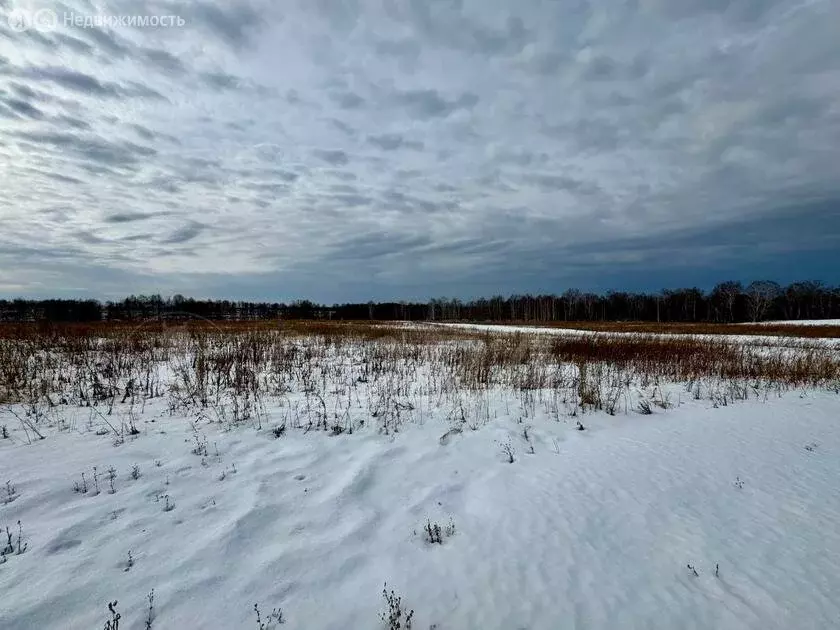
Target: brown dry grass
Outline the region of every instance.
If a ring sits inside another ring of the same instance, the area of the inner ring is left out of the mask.
[[[753,346],[722,337],[512,334],[435,326],[408,326],[370,322],[279,321],[271,322],[151,322],[140,325],[119,323],[87,325],[9,325],[0,327],[0,401],[54,404],[106,405],[109,413],[119,401],[138,401],[169,394],[175,406],[211,406],[232,395],[239,405],[253,406],[263,397],[302,391],[317,398],[321,408],[333,392],[356,383],[370,384],[367,395],[377,397],[370,409],[399,409],[422,376],[426,393],[488,390],[496,385],[522,392],[546,389],[573,391],[582,400],[609,400],[601,392],[654,383],[713,381],[719,391],[721,382],[750,383],[752,387],[825,387],[837,389],[840,382],[840,361],[832,348],[812,342],[810,347]]]

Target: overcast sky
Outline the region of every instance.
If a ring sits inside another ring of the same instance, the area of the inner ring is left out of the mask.
[[[36,2],[0,0],[0,296],[116,297],[140,292],[257,299],[338,301],[584,289],[658,289],[664,286],[709,285],[728,278],[818,279],[836,284],[840,270],[840,1],[831,0],[349,0]],[[63,20],[69,15],[180,16],[184,26],[85,28]],[[58,27],[12,31],[7,17],[46,8],[58,14]]]

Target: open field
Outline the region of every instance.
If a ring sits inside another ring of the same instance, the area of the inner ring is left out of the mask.
[[[835,491],[840,467],[840,361],[832,340],[786,336],[775,343],[747,343],[740,325],[735,336],[626,330],[635,334],[549,334],[525,328],[312,322],[221,323],[150,321],[140,325],[0,326],[0,528],[10,527],[0,565],[0,628],[103,628],[115,599],[121,628],[258,628],[255,602],[264,628],[394,628],[421,628],[828,628],[840,617],[840,498]]]
[[[744,336],[776,336],[800,338],[818,338],[833,339],[840,338],[840,320],[806,320],[802,321],[768,322],[731,324],[697,323],[618,322],[555,322],[543,324],[535,324],[531,322],[524,322],[501,325],[508,326],[520,326],[564,330],[621,333],[659,334]]]

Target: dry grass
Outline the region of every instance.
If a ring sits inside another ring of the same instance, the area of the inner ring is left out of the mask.
[[[668,407],[662,388],[679,382],[694,398],[707,398],[719,405],[757,393],[799,387],[840,388],[840,362],[831,348],[815,344],[799,347],[752,346],[723,338],[695,337],[505,334],[446,327],[401,326],[366,322],[157,322],[140,325],[114,324],[54,326],[23,325],[3,326],[0,335],[0,401],[24,406],[16,412],[34,433],[54,408],[64,405],[87,407],[102,418],[120,414],[121,420],[107,426],[116,433],[130,431],[148,401],[163,398],[171,411],[231,424],[251,422],[260,428],[268,420],[267,403],[284,406],[283,427],[328,430],[336,434],[355,431],[364,421],[375,421],[382,431],[391,432],[407,421],[422,421],[424,407],[444,408],[452,421],[477,423],[477,418],[489,419],[489,403],[481,392],[504,391],[516,396],[524,415],[533,415],[538,403],[555,415],[599,408],[615,414],[622,400],[627,410],[638,396],[661,397],[660,406]]]

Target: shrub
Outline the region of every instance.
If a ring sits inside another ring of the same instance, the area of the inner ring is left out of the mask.
[[[388,591],[386,582],[384,586],[382,593],[386,603],[386,611],[380,613],[380,619],[386,626],[388,630],[411,630],[414,613],[413,609],[408,611],[404,608],[401,597],[397,595],[394,590]]]
[[[114,483],[117,476],[116,469],[112,466],[107,470],[108,478],[110,486],[109,493],[114,494],[116,493],[116,489]]]
[[[510,441],[509,441],[501,445],[501,452],[507,462],[512,464],[515,460],[515,451]]]
[[[258,604],[254,603],[254,611],[256,616],[257,630],[269,630],[277,625],[285,623],[285,620],[281,609],[277,608],[273,609],[271,613],[267,616],[265,620],[262,619]]]
[[[449,523],[442,527],[441,527],[439,523],[428,520],[424,528],[424,537],[427,543],[432,544],[443,544],[444,540],[454,535],[456,531],[454,521],[450,518]]]
[[[148,605],[147,613],[145,623],[145,630],[152,630],[152,625],[155,617],[154,608],[154,590],[153,588],[147,596]]]
[[[653,413],[651,407],[650,402],[644,399],[643,399],[638,402],[637,406],[637,410],[639,414],[646,415],[650,415]]]
[[[108,603],[108,609],[110,614],[110,618],[106,622],[104,626],[104,630],[119,630],[119,623],[122,616],[117,612],[116,608],[118,604],[117,600]]]
[[[0,551],[0,563],[4,563],[9,555],[21,555],[28,549],[28,543],[23,544],[22,525],[20,520],[17,521],[18,529],[18,533],[17,544],[15,545],[13,538],[13,534],[9,526],[6,526],[6,533],[7,541]]]
[[[12,485],[10,480],[6,482],[5,491],[6,489],[6,496],[4,499],[3,503],[6,504],[10,503],[17,499],[19,496],[14,485]]]

